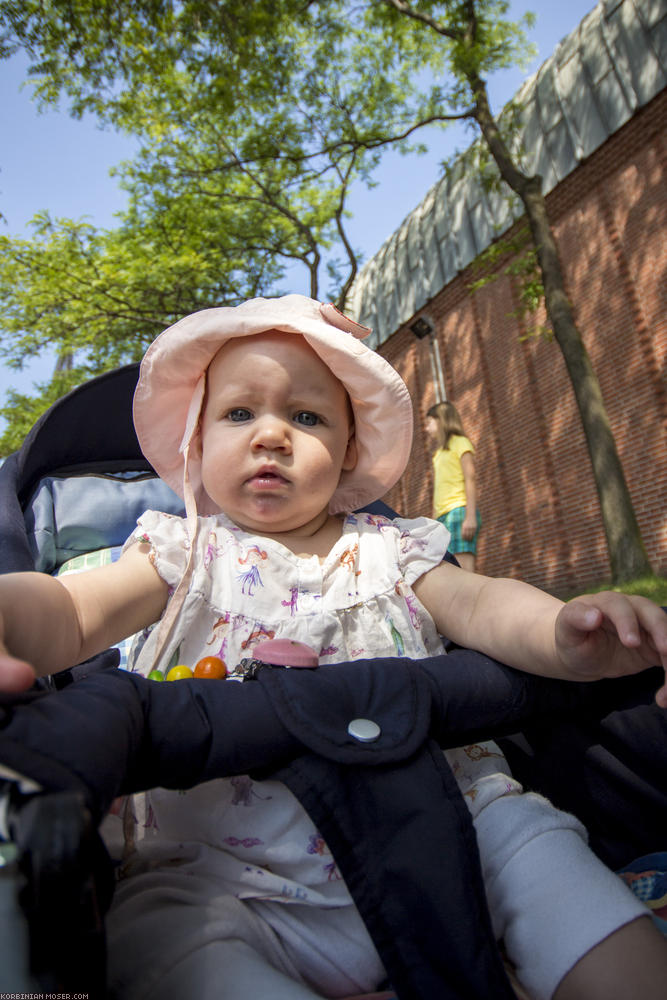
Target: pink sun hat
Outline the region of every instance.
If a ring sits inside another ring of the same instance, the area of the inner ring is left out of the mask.
[[[134,399],[134,423],[142,451],[160,477],[178,494],[186,498],[191,489],[199,515],[218,513],[219,509],[202,487],[200,461],[190,451],[189,444],[196,433],[204,394],[206,370],[218,351],[228,340],[274,330],[300,334],[345,387],[353,408],[358,459],[355,469],[344,471],[330,504],[331,514],[355,510],[383,496],[398,480],[407,466],[413,438],[413,409],[408,389],[399,374],[383,357],[360,342],[372,331],[343,315],[331,304],[325,304],[301,295],[293,294],[275,298],[255,298],[238,306],[206,309],[186,316],[159,335],[144,355]]]

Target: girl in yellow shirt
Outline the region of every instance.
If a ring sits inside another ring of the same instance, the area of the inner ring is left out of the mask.
[[[432,457],[434,471],[433,516],[445,524],[451,535],[450,549],[455,555],[461,567],[470,571],[475,570],[476,546],[481,520],[477,506],[474,461],[474,447],[464,433],[460,416],[454,405],[448,402],[440,402],[428,410],[425,426],[426,432],[436,449]]]

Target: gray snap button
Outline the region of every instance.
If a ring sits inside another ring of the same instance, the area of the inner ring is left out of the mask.
[[[360,742],[373,742],[377,740],[381,733],[381,729],[379,725],[371,720],[361,718],[357,718],[350,722],[347,729],[348,734]]]

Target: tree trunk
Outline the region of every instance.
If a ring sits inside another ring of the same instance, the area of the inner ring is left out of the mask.
[[[521,199],[526,211],[539,263],[545,295],[546,310],[570,377],[581,418],[599,499],[613,582],[617,583],[652,574],[604,403],[600,386],[589,356],[573,318],[571,306],[565,292],[559,256],[548,218],[540,176],[528,177],[517,168],[504,142],[489,108],[485,84],[480,78],[472,78],[471,83],[476,100],[475,117],[503,179]]]
[[[539,178],[531,178],[522,197],[537,252],[544,287],[546,309],[570,377],[581,418],[598,494],[610,561],[612,580],[616,583],[651,574],[652,570],[644,546],[601,392],[601,388],[585,346],[573,318],[571,306],[565,292],[559,257],[547,215],[545,202]]]

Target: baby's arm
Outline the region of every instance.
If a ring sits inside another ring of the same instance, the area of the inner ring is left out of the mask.
[[[7,690],[19,690],[27,685],[32,669],[38,677],[51,674],[74,665],[156,621],[165,607],[168,594],[167,584],[160,578],[149,559],[149,546],[143,543],[129,547],[115,564],[56,579],[40,572],[0,575],[0,680],[5,676],[8,682]]]
[[[488,578],[480,574],[468,573],[449,563],[443,562],[419,578],[413,586],[416,595],[432,616],[439,631],[460,646],[479,650],[511,666],[539,674],[562,677],[562,673],[555,669],[555,622],[563,602],[520,581]]]
[[[578,598],[566,604],[529,585],[509,579],[493,579],[465,572],[447,563],[442,563],[420,578],[414,585],[415,593],[433,617],[439,630],[458,644],[484,652],[511,666],[533,673],[568,680],[588,681],[634,673],[660,663],[667,669],[667,614],[648,599],[607,592]],[[657,693],[658,704],[667,705],[667,685]]]

